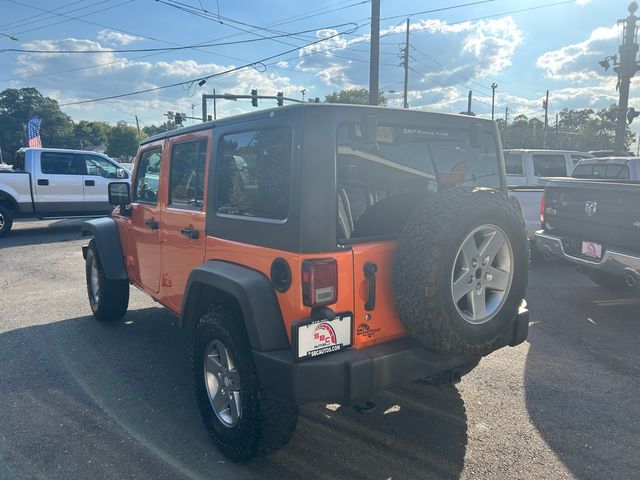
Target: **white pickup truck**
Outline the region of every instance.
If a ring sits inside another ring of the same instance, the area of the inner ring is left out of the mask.
[[[108,184],[115,179],[124,180],[130,179],[130,173],[119,164],[105,155],[85,151],[45,148],[24,148],[17,151],[12,171],[0,170],[0,238],[11,230],[14,218],[43,218],[102,215],[110,212],[112,208],[108,200]]]
[[[506,172],[510,195],[516,198],[521,208],[527,231],[527,236],[532,245],[535,241],[535,231],[540,229],[540,205],[544,190],[545,177],[564,177],[571,176],[574,168],[581,160],[594,157],[590,154],[583,152],[559,150],[523,149],[506,149],[504,153]]]

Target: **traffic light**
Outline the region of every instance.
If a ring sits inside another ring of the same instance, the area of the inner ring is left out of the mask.
[[[629,124],[631,124],[634,118],[640,116],[640,111],[637,111],[632,107],[628,109],[627,114],[627,119]]]
[[[279,107],[283,106],[284,102],[283,97],[283,92],[278,92],[277,95],[277,106]]]
[[[176,111],[175,116],[175,123],[178,125],[182,125],[183,123],[183,118],[181,113],[177,113]]]
[[[251,102],[253,107],[258,107],[258,93],[257,89],[252,89],[251,91],[251,95],[252,97]]]

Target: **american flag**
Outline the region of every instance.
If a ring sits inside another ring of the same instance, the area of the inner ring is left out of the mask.
[[[35,115],[28,121],[27,128],[28,146],[30,147],[41,148],[42,146],[40,135],[40,128],[42,119],[39,115]]]

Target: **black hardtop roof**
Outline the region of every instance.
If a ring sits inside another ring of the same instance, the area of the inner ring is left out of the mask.
[[[303,103],[277,107],[226,117],[222,119],[209,121],[158,134],[147,138],[141,141],[139,145],[143,145],[164,139],[209,129],[218,126],[228,125],[240,122],[254,120],[262,119],[270,117],[292,114],[303,109],[315,109],[319,108],[328,109],[360,109],[364,111],[368,110],[372,110],[389,113],[396,115],[411,115],[440,116],[448,118],[450,120],[457,117],[461,121],[472,123],[478,122],[487,123],[492,122],[491,120],[478,117],[451,113],[443,113],[429,112],[417,110],[409,110],[380,106],[328,103]]]

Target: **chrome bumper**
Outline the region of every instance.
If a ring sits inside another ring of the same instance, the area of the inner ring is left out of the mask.
[[[553,255],[583,266],[596,269],[600,269],[609,273],[623,276],[629,274],[633,275],[636,279],[640,279],[640,257],[625,253],[609,249],[604,252],[603,257],[600,261],[592,261],[570,255],[565,252],[561,238],[550,235],[543,230],[540,230],[535,233],[535,240],[538,250],[547,255]]]

